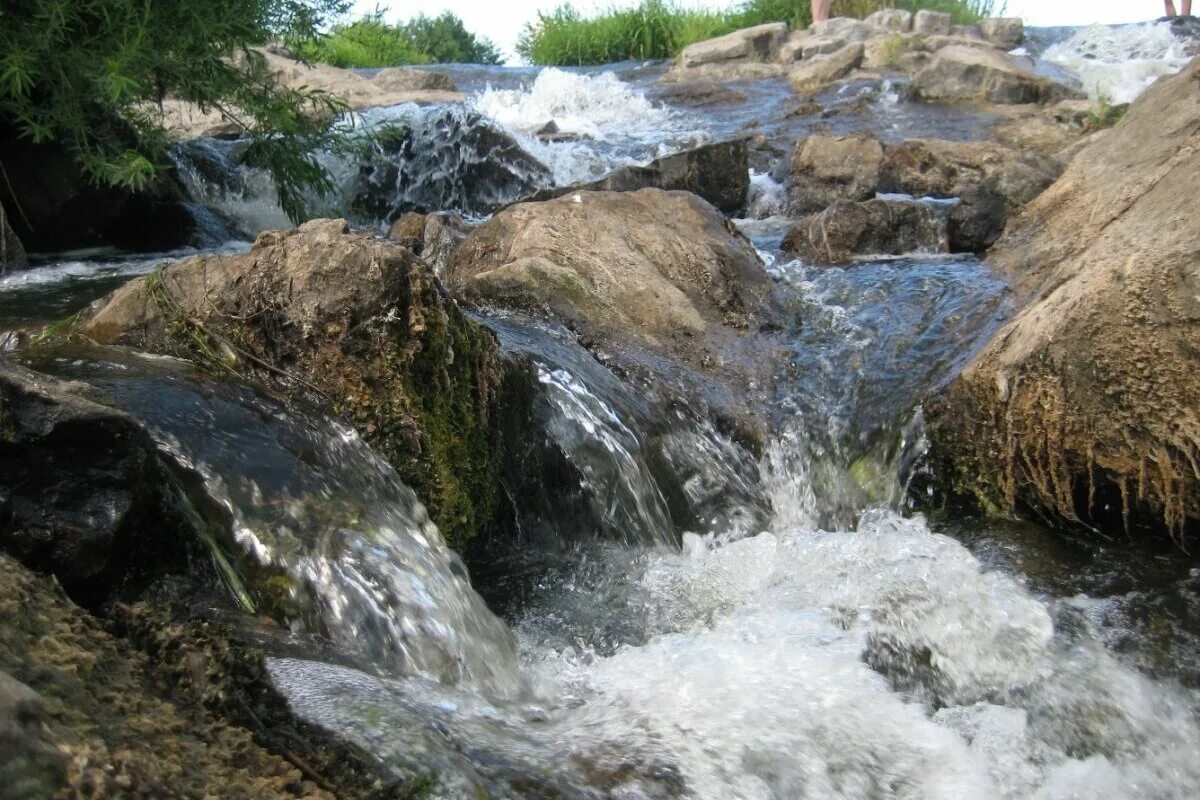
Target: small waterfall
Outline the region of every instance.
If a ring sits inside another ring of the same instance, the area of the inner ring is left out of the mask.
[[[1041,59],[1063,67],[1078,76],[1089,97],[1094,100],[1104,97],[1114,103],[1130,103],[1159,77],[1177,72],[1191,60],[1187,43],[1176,37],[1169,23],[1147,23],[1142,25],[1114,26],[1094,25],[1080,30],[1064,41],[1053,44],[1042,53]]]

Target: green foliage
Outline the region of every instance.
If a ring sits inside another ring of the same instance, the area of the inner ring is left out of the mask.
[[[294,218],[302,217],[305,193],[329,191],[333,182],[310,154],[337,146],[344,136],[331,123],[343,106],[323,93],[279,88],[272,81],[262,58],[251,47],[281,38],[297,43],[311,39],[331,18],[346,12],[348,0],[207,0],[198,3],[173,0],[5,0],[0,7],[0,121],[17,135],[38,142],[58,142],[72,154],[92,181],[135,189],[146,188],[166,166],[166,136],[158,121],[156,104],[168,96],[196,103],[203,110],[219,109],[237,120],[251,138],[257,159],[274,173],[284,210]]]
[[[1123,118],[1129,107],[1129,103],[1113,104],[1111,97],[1105,92],[1099,91],[1095,106],[1088,112],[1084,127],[1088,130],[1097,130],[1114,126]]]
[[[732,10],[723,12],[680,8],[664,0],[642,0],[639,5],[629,8],[616,8],[592,17],[585,17],[569,5],[564,5],[526,25],[517,43],[517,51],[528,62],[538,65],[573,66],[599,64],[625,60],[672,58],[690,44],[756,25],[783,21],[793,28],[807,27],[812,20],[810,0],[748,0]],[[995,0],[838,0],[834,4],[834,14],[861,17],[880,9],[894,7],[915,10],[923,8],[950,12],[957,23],[970,23],[990,15],[996,5]]]
[[[466,30],[461,20],[450,12],[434,17],[420,15],[401,25],[390,25],[383,21],[382,12],[378,12],[349,24],[335,26],[330,33],[298,47],[298,52],[306,58],[340,67],[357,68],[384,67],[431,63],[471,63],[496,64],[502,61],[500,52],[490,41],[478,37]]]

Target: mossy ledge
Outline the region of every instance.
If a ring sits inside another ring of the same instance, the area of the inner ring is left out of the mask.
[[[493,333],[467,318],[441,287],[431,270],[409,251],[366,233],[351,232],[345,220],[316,220],[289,231],[264,231],[247,254],[188,258],[120,288],[81,319],[75,330],[100,343],[117,343],[198,361],[215,371],[255,380],[283,397],[320,402],[345,419],[392,464],[423,501],[450,545],[460,549],[494,522],[501,479],[503,443],[499,423],[502,385],[511,371],[528,379],[528,373],[503,359]]]

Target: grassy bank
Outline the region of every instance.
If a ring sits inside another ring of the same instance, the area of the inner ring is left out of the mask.
[[[385,24],[380,13],[346,24],[337,25],[328,33],[297,48],[301,55],[311,60],[347,68],[386,67],[433,63],[472,63],[495,64],[501,61],[501,54],[494,44],[467,31],[460,19],[449,11],[437,17],[418,16],[406,23],[395,25]]]
[[[810,0],[750,0],[732,10],[718,11],[680,8],[664,0],[643,0],[638,6],[615,9],[587,18],[567,5],[563,5],[526,26],[517,45],[518,53],[531,64],[560,66],[601,64],[630,59],[636,60],[674,57],[687,45],[747,27],[770,22],[787,22],[793,29],[811,24]],[[994,0],[835,0],[833,10],[838,15],[861,17],[885,7],[948,11],[960,25],[973,22],[991,14],[996,4]]]

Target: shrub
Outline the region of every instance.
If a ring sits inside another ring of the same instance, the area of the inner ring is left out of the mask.
[[[381,10],[349,24],[334,26],[331,32],[299,47],[298,51],[303,57],[340,67],[355,68],[387,67],[431,63],[471,63],[500,64],[501,54],[494,44],[467,31],[461,20],[450,12],[434,17],[420,15],[401,25],[390,25],[383,21]]]
[[[280,37],[299,42],[311,39],[329,18],[346,12],[347,0],[207,0],[198,3],[169,0],[5,0],[0,6],[0,121],[17,136],[37,142],[58,142],[75,158],[91,181],[135,189],[146,188],[167,165],[166,138],[155,113],[155,104],[168,96],[194,102],[204,109],[233,110],[252,140],[252,155],[273,173],[285,211],[299,218],[305,190],[329,191],[333,183],[311,153],[336,146],[342,136],[330,122],[342,105],[326,94],[278,88],[269,76],[262,58],[250,48]]]

